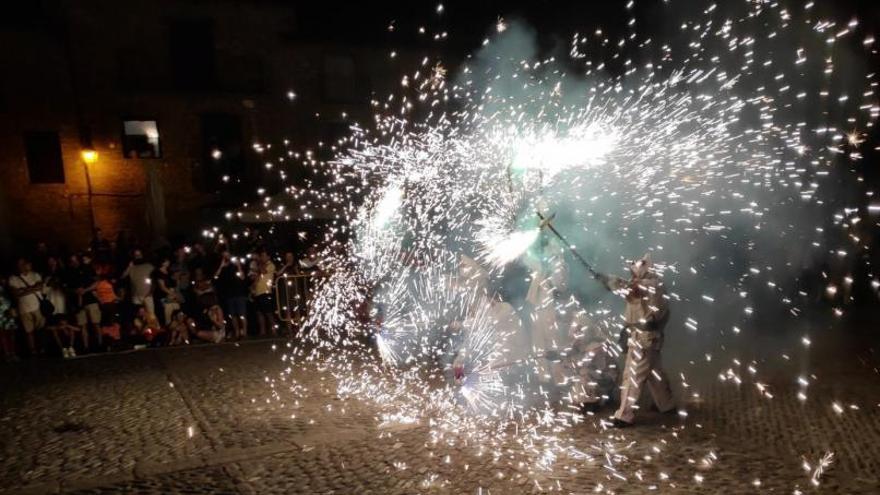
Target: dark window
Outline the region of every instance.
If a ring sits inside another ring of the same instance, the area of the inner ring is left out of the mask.
[[[171,23],[169,27],[169,40],[171,72],[176,86],[182,89],[201,89],[213,87],[215,83],[215,51],[213,25],[209,20],[178,20]]]
[[[123,153],[126,158],[160,158],[161,154],[160,139],[157,122],[154,120],[125,120],[123,123]]]
[[[247,182],[241,126],[241,120],[238,115],[218,113],[201,115],[201,126],[203,145],[202,161],[203,165],[203,189],[212,191],[224,186],[235,188],[241,187]]]
[[[354,103],[361,102],[364,98],[363,86],[358,84],[355,59],[349,55],[332,54],[325,56],[323,63],[323,95],[326,101],[333,103]]]
[[[45,184],[64,183],[65,181],[61,147],[58,133],[54,131],[33,131],[24,133],[24,143],[30,183],[35,184]]]

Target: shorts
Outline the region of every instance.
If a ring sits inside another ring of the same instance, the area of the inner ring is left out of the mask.
[[[76,317],[77,325],[84,326],[88,323],[96,325],[100,324],[101,320],[101,313],[99,305],[96,303],[90,303],[78,311]]]
[[[136,306],[143,306],[149,315],[150,314],[155,315],[155,307],[154,300],[152,295],[148,295],[143,297],[132,297],[132,303]]]
[[[274,299],[271,294],[262,294],[264,295],[255,296],[255,302],[256,308],[258,312],[266,314],[270,313],[274,313],[275,309]]]
[[[247,317],[247,297],[240,296],[238,297],[233,297],[227,298],[225,302],[227,315],[231,316],[240,317]]]
[[[22,326],[26,333],[31,333],[42,328],[45,324],[45,319],[39,311],[35,311],[31,312],[20,314]]]

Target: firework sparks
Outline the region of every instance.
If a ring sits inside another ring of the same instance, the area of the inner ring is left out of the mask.
[[[747,9],[719,23],[715,3],[681,23],[682,45],[639,37],[634,19],[628,25],[633,37],[621,40],[611,56],[598,57],[614,47],[602,30],[571,36],[570,60],[517,59],[486,40],[488,55],[454,70],[426,55],[416,71],[402,76],[401,93],[374,100],[375,125],[368,129],[354,125],[330,162],[318,162],[309,152],[299,155],[304,164],[330,176],[330,191],[288,188],[296,201],[319,203],[335,214],[324,254],[330,275],[316,286],[302,334],[316,350],[305,359],[321,361],[337,380],[339,394],[374,402],[386,417],[431,424],[431,435],[451,443],[456,436],[488,449],[519,443],[534,469],[549,469],[562,459],[590,459],[559,434],[584,420],[571,415],[574,377],[549,380],[561,367],[547,357],[571,350],[573,334],[613,335],[620,325],[611,303],[594,294],[593,279],[570,269],[573,249],[612,271],[627,258],[652,250],[665,259],[661,268],[679,308],[676,325],[695,339],[699,360],[715,367],[712,346],[747,332],[757,312],[780,308],[797,319],[812,297],[823,296],[836,303],[826,311],[840,317],[851,293],[853,248],[867,249],[864,219],[876,218],[880,207],[852,168],[861,158],[878,115],[875,75],[865,74],[861,92],[836,83],[833,52],[850,38],[867,51],[875,42],[859,26],[806,17],[798,28],[790,13],[774,2],[748,2]],[[760,370],[747,359],[712,375],[737,386],[751,380],[761,398],[772,399],[778,392],[759,380]],[[521,327],[538,326],[542,310],[565,320],[539,349],[530,349]],[[625,459],[611,444],[596,448],[612,477],[623,480],[641,479],[620,470]],[[538,227],[534,211],[554,212],[569,244],[565,246]],[[866,204],[844,204],[834,198],[833,183],[844,183],[865,194]],[[836,269],[807,284],[801,270],[826,256]],[[763,52],[769,25],[773,35],[796,43],[790,54]],[[810,105],[840,107],[839,122],[826,114],[811,128]],[[547,283],[529,305],[515,293],[534,279]],[[514,23],[497,18],[494,37],[521,36]],[[723,318],[730,320],[716,343],[707,340],[707,327]],[[815,485],[833,458],[827,454],[815,468],[805,463]],[[513,282],[502,277],[518,265],[533,276]],[[579,300],[590,299],[588,323],[578,324]],[[501,301],[518,308],[513,319],[498,318]],[[697,401],[701,394],[681,373],[681,386]],[[806,401],[807,379],[798,378],[799,400]],[[622,74],[609,75],[606,62],[622,63]],[[580,67],[579,78],[565,76],[567,63]],[[463,255],[475,263],[471,271],[462,270]],[[807,353],[812,340],[803,335],[800,348]],[[267,211],[276,216],[282,210],[266,201]],[[366,323],[358,306],[371,306]],[[790,252],[792,243],[804,247],[801,255]],[[831,408],[840,416],[845,409],[836,401]],[[411,121],[415,107],[425,111]]]

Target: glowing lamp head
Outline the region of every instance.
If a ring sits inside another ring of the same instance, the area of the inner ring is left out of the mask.
[[[98,153],[95,149],[86,148],[81,151],[81,156],[83,160],[86,164],[91,164],[96,162],[98,158]]]

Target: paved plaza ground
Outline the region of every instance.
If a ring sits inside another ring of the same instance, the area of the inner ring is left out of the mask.
[[[431,441],[426,424],[381,427],[367,404],[337,398],[331,378],[315,370],[296,377],[305,390],[303,397],[280,408],[267,378],[276,376],[285,365],[279,357],[283,341],[257,341],[244,343],[150,350],[69,360],[39,360],[2,366],[0,374],[0,493],[224,493],[233,494],[284,493],[529,493],[555,490],[564,493],[649,493],[877,493],[880,486],[880,385],[873,349],[846,343],[830,351],[850,359],[824,359],[830,364],[810,370],[819,376],[805,401],[796,399],[790,369],[762,378],[774,395],[770,400],[747,382],[739,387],[711,378],[698,397],[689,396],[686,421],[645,413],[638,427],[602,434],[590,423],[565,431],[585,451],[608,445],[626,459],[621,465],[625,480],[610,473],[603,456],[568,471],[530,475],[470,445],[442,446]],[[827,451],[835,455],[818,488],[813,486],[802,462],[814,463]]]

